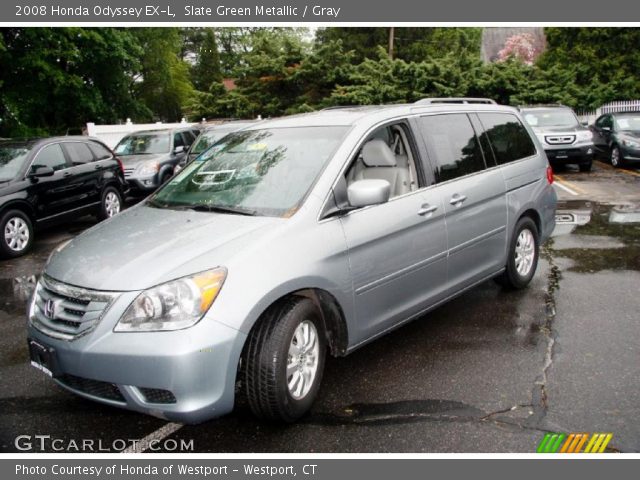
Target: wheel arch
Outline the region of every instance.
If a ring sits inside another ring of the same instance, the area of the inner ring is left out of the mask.
[[[249,335],[263,321],[269,316],[266,314],[282,301],[295,297],[309,298],[318,309],[320,313],[327,342],[330,352],[334,356],[342,356],[346,355],[349,340],[348,329],[344,312],[340,304],[333,294],[324,289],[315,287],[310,287],[294,290],[280,296],[263,309],[249,330]]]

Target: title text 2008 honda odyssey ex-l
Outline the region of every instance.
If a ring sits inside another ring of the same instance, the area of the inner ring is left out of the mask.
[[[262,122],[226,136],[144,202],[96,226],[54,251],[36,288],[29,310],[29,341],[32,363],[72,392],[94,400],[177,421],[194,423],[227,413],[233,408],[237,384],[256,416],[291,422],[307,412],[319,390],[326,354],[342,356],[487,279],[497,277],[509,288],[525,288],[536,271],[540,244],[548,238],[554,226],[556,197],[545,153],[516,110],[493,104],[439,103],[334,109]]]

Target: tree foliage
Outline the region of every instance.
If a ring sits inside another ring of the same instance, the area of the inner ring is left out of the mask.
[[[239,27],[227,28],[13,28],[0,29],[0,136],[60,133],[80,127],[86,122],[114,123],[126,119],[176,121],[185,115],[193,120],[218,117],[233,118],[265,117],[309,111],[328,106],[410,102],[429,96],[483,96],[505,104],[561,102],[576,108],[593,108],[612,100],[640,98],[640,30],[635,28],[546,28],[547,50],[534,61],[517,43],[506,48],[501,62],[485,64],[480,61],[481,28],[395,28],[394,33],[394,59],[388,57],[389,28],[318,28],[314,41],[308,29]],[[236,88],[228,90],[222,81],[232,78]]]

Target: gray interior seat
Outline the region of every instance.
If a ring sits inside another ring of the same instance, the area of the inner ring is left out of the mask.
[[[408,161],[405,157],[403,166],[398,164],[398,160],[388,145],[384,140],[374,138],[366,143],[362,149],[362,159],[355,164],[354,171],[353,180],[370,179],[380,179],[387,180],[390,184],[391,197],[401,195],[410,191],[409,170]]]

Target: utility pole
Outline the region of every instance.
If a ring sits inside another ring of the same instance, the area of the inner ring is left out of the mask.
[[[388,55],[391,60],[393,60],[394,56],[394,27],[390,27],[389,31],[388,50]]]

